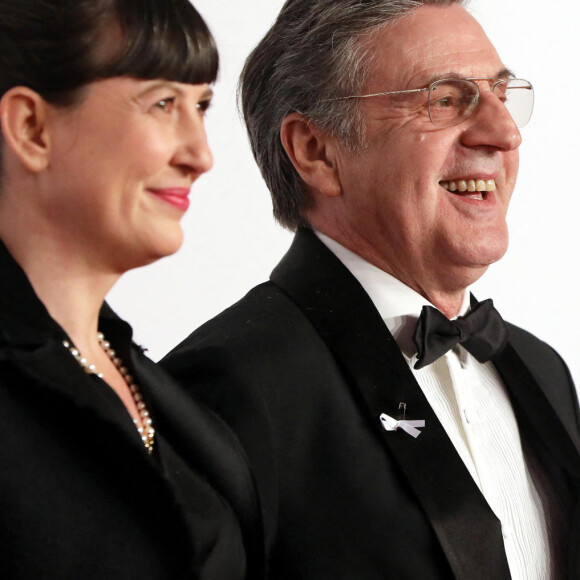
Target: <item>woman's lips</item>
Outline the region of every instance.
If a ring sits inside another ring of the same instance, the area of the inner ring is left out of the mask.
[[[189,206],[189,198],[190,188],[166,188],[164,189],[149,189],[150,192],[162,200],[176,207],[182,211],[186,211]]]

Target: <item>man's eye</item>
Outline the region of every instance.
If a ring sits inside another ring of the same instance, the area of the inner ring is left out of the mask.
[[[435,102],[435,106],[437,107],[444,108],[448,108],[456,106],[455,100],[453,97],[449,96],[450,97],[444,97],[440,98]]]

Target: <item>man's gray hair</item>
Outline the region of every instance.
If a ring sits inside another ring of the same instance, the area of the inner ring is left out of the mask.
[[[465,0],[287,0],[274,24],[247,59],[240,80],[239,90],[241,105],[253,153],[272,196],[275,219],[291,230],[308,223],[304,213],[313,204],[305,185],[285,152],[280,139],[280,130],[284,117],[298,111],[324,132],[337,138],[353,151],[362,149],[364,135],[359,99],[329,100],[360,93],[374,68],[372,34],[391,22],[424,5],[463,5]]]

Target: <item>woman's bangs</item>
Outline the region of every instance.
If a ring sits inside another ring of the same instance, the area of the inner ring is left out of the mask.
[[[217,50],[213,37],[202,18],[188,0],[164,0],[164,2],[152,2],[145,0],[123,0],[119,5],[119,22],[121,26],[125,47],[120,56],[106,67],[103,76],[130,76],[146,79],[163,78],[167,80],[192,84],[212,83],[216,80],[219,62]]]

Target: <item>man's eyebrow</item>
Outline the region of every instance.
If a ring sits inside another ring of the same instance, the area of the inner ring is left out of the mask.
[[[450,71],[450,72],[435,75],[427,82],[431,83],[443,79],[462,79],[479,78],[483,78],[483,75],[467,74],[459,74],[459,73]],[[489,78],[499,79],[510,78],[515,78],[515,74],[508,68],[504,68],[499,70],[496,74]]]
[[[503,68],[500,72],[496,74],[496,78],[500,79],[501,78],[515,78],[515,74],[514,72],[507,68]]]

